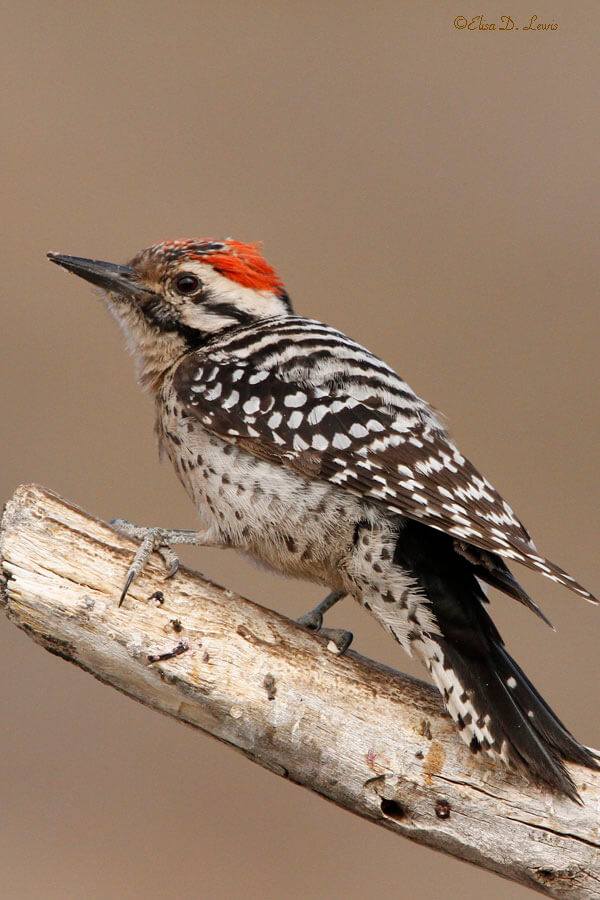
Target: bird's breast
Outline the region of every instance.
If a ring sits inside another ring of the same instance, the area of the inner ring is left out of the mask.
[[[346,559],[353,549],[353,535],[356,522],[364,516],[364,505],[360,499],[328,482],[307,478],[276,463],[261,459],[248,451],[209,432],[197,420],[187,417],[170,404],[164,404],[157,422],[157,430],[162,448],[173,464],[179,478],[198,511],[203,527],[216,527],[224,544],[244,551],[261,564],[281,573],[341,588]]]

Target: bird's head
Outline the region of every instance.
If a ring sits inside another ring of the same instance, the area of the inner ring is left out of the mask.
[[[290,300],[277,274],[264,259],[257,244],[248,244],[229,239],[221,241],[185,239],[162,242],[139,252],[126,266],[56,253],[48,253],[49,259],[101,288],[109,307],[124,329],[131,347],[138,358],[140,381],[154,387],[161,374],[183,354],[204,344],[219,332],[250,324],[256,320],[293,313]]]

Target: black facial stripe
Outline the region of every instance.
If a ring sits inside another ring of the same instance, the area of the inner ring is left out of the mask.
[[[216,314],[232,318],[240,325],[250,325],[256,320],[256,316],[250,314],[241,310],[233,304],[229,303],[212,303],[207,306],[207,312]]]
[[[167,332],[179,335],[191,349],[198,349],[210,335],[181,323],[177,318],[174,310],[162,302],[160,296],[154,295],[143,303],[139,304],[147,322],[162,332]]]
[[[178,324],[175,312],[171,307],[164,303],[159,295],[153,294],[146,300],[138,304],[146,319],[154,325],[164,330],[175,331]]]

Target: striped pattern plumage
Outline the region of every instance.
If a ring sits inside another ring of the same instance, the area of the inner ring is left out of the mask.
[[[206,428],[258,455],[308,476],[329,481],[399,514],[421,521],[465,543],[521,563],[592,601],[592,595],[557,565],[539,555],[526,529],[495,489],[453,445],[434,411],[384,362],[336,330],[317,321],[293,316],[282,316],[263,320],[219,336],[182,361],[175,374],[175,389],[187,413],[198,418]]]

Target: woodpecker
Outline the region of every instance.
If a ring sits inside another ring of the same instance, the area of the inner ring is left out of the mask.
[[[382,360],[332,327],[295,314],[281,279],[263,257],[259,246],[234,240],[168,240],[139,252],[126,266],[50,252],[50,260],[101,288],[108,307],[122,327],[137,362],[139,382],[154,397],[160,453],[168,456],[199,514],[201,529],[193,532],[138,527],[119,519],[118,529],[142,541],[128,573],[122,598],[153,552],[160,552],[174,574],[178,562],[172,546],[184,543],[236,549],[278,572],[319,583],[331,591],[324,601],[300,621],[321,631],[323,613],[343,596],[351,595],[412,655],[426,665],[462,738],[474,753],[483,753],[581,803],[565,760],[600,769],[600,758],[570,734],[508,653],[487,609],[486,584],[519,601],[547,622],[545,616],[511,574],[506,561],[522,564],[595,603],[596,599],[562,569],[541,555],[511,507],[451,442],[437,414]],[[336,631],[338,649],[343,653],[352,635]]]

